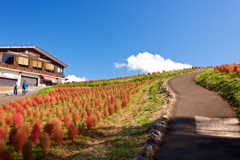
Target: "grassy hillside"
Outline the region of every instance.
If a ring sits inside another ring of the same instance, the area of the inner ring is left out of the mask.
[[[60,84],[55,86],[49,87],[51,88],[46,88],[40,91],[41,92],[37,95],[43,95],[48,93],[58,88],[75,87],[90,87],[103,86],[116,84],[120,84],[130,82],[135,82],[147,80],[158,79],[167,79],[171,77],[177,76],[182,74],[195,71],[200,69],[186,69],[184,70],[178,70],[169,72],[159,73],[147,74],[137,75],[133,76],[116,78],[103,80],[93,80],[80,82],[76,82],[67,84]]]
[[[149,135],[146,129],[163,116],[168,108],[167,102],[169,97],[168,93],[163,88],[163,82],[168,79],[186,73],[196,71],[196,69],[189,69],[170,72],[141,75],[107,80],[82,82],[54,86],[44,89],[39,95],[4,104],[0,108],[0,132],[5,133],[0,135],[0,160],[3,153],[9,155],[18,160],[23,159],[24,155],[29,156],[33,159],[107,159],[131,159],[142,150]]]
[[[222,97],[228,101],[230,105],[234,106],[235,109],[238,115],[239,118],[240,116],[240,77],[235,73],[237,72],[233,72],[229,74],[228,74],[225,72],[216,71],[212,70],[209,70],[199,75],[195,78],[197,84],[215,92],[219,93]]]

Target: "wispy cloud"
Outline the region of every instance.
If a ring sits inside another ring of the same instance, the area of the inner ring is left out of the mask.
[[[116,68],[128,67],[128,70],[132,70],[136,71],[139,70],[144,73],[151,72],[155,72],[160,71],[166,70],[164,71],[174,70],[186,68],[191,68],[192,66],[188,64],[186,64],[175,62],[170,59],[165,59],[159,55],[157,54],[152,54],[148,52],[143,52],[145,53],[140,53],[136,55],[132,55],[127,58],[126,63],[118,63],[120,62],[114,63],[114,64]]]
[[[66,82],[76,82],[85,81],[88,79],[84,77],[78,77],[75,75],[69,75],[65,77],[68,79]]]
[[[116,68],[121,68],[127,66],[125,63],[121,63],[118,62],[114,63],[114,64]]]

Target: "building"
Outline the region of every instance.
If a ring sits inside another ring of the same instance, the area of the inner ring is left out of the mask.
[[[0,86],[13,86],[17,82],[20,87],[25,79],[30,86],[50,85],[58,83],[64,82],[65,78],[64,74],[64,70],[67,66],[66,64],[51,55],[43,50],[36,46],[0,46]]]

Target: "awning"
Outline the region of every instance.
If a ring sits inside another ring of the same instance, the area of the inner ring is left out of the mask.
[[[49,76],[45,75],[42,75],[43,79],[45,80],[49,80],[53,82],[57,82],[56,78],[54,77]]]
[[[15,79],[18,80],[18,76],[14,74],[6,73],[0,72],[0,77],[3,78]]]

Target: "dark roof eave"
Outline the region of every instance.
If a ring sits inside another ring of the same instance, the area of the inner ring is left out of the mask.
[[[48,53],[36,46],[34,46],[34,49],[43,54],[46,56],[50,57],[52,59],[60,64],[64,66],[64,68],[68,67],[69,66],[58,59],[52,56]]]

